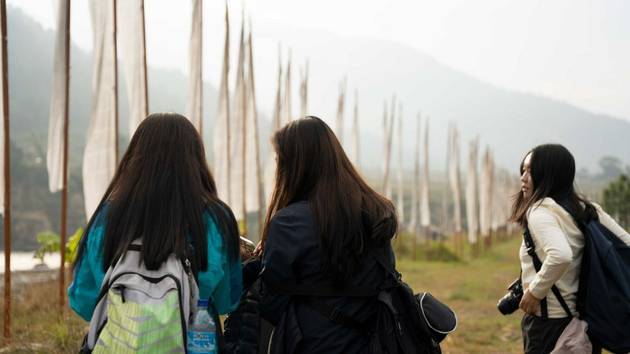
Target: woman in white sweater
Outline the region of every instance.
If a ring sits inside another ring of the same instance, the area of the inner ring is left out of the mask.
[[[576,193],[574,187],[575,165],[574,158],[566,148],[560,145],[548,144],[538,146],[527,153],[521,164],[521,192],[516,196],[511,219],[530,231],[538,258],[542,261],[542,266],[537,273],[523,241],[519,253],[522,272],[521,276],[524,292],[520,305],[525,314],[521,323],[525,353],[551,353],[558,338],[573,316],[577,315],[576,308],[576,297],[578,289],[580,268],[584,243],[584,237],[571,216],[559,203],[569,206],[569,210],[578,218],[585,221],[598,218],[600,222],[625,243],[630,245],[630,235],[596,204],[589,201]],[[563,307],[551,290],[553,284],[557,287],[572,316]]]

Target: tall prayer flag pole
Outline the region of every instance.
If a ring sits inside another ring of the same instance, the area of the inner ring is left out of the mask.
[[[11,259],[11,185],[10,162],[10,138],[8,80],[7,30],[6,7],[6,0],[0,0],[1,41],[2,79],[2,110],[3,126],[2,133],[4,151],[3,152],[4,181],[0,184],[3,190],[1,194],[3,198],[2,212],[3,216],[4,246],[5,263],[4,286],[4,338],[8,341],[11,337]]]

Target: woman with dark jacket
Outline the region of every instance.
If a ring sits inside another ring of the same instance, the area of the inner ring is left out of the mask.
[[[275,186],[264,226],[262,244],[262,297],[260,307],[261,315],[275,326],[269,346],[269,353],[365,353],[370,340],[366,330],[375,313],[376,296],[361,296],[361,291],[375,289],[384,281],[386,274],[373,257],[373,252],[380,252],[394,259],[390,242],[397,229],[395,210],[391,202],[371,189],[354,168],[332,130],[319,118],[307,117],[292,122],[277,132],[272,139],[277,157]]]

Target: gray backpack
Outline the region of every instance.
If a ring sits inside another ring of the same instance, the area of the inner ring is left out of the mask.
[[[188,320],[195,311],[198,297],[198,288],[188,260],[182,260],[173,254],[155,271],[146,269],[141,258],[141,244],[135,241],[120,260],[108,270],[104,278],[91,321],[89,331],[83,343],[82,353],[185,353]]]

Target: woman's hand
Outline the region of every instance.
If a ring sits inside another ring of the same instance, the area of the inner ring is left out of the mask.
[[[539,309],[541,300],[535,297],[530,293],[529,289],[526,289],[523,295],[519,305],[520,309],[521,309],[525,312],[531,315],[534,315],[538,310]]]

